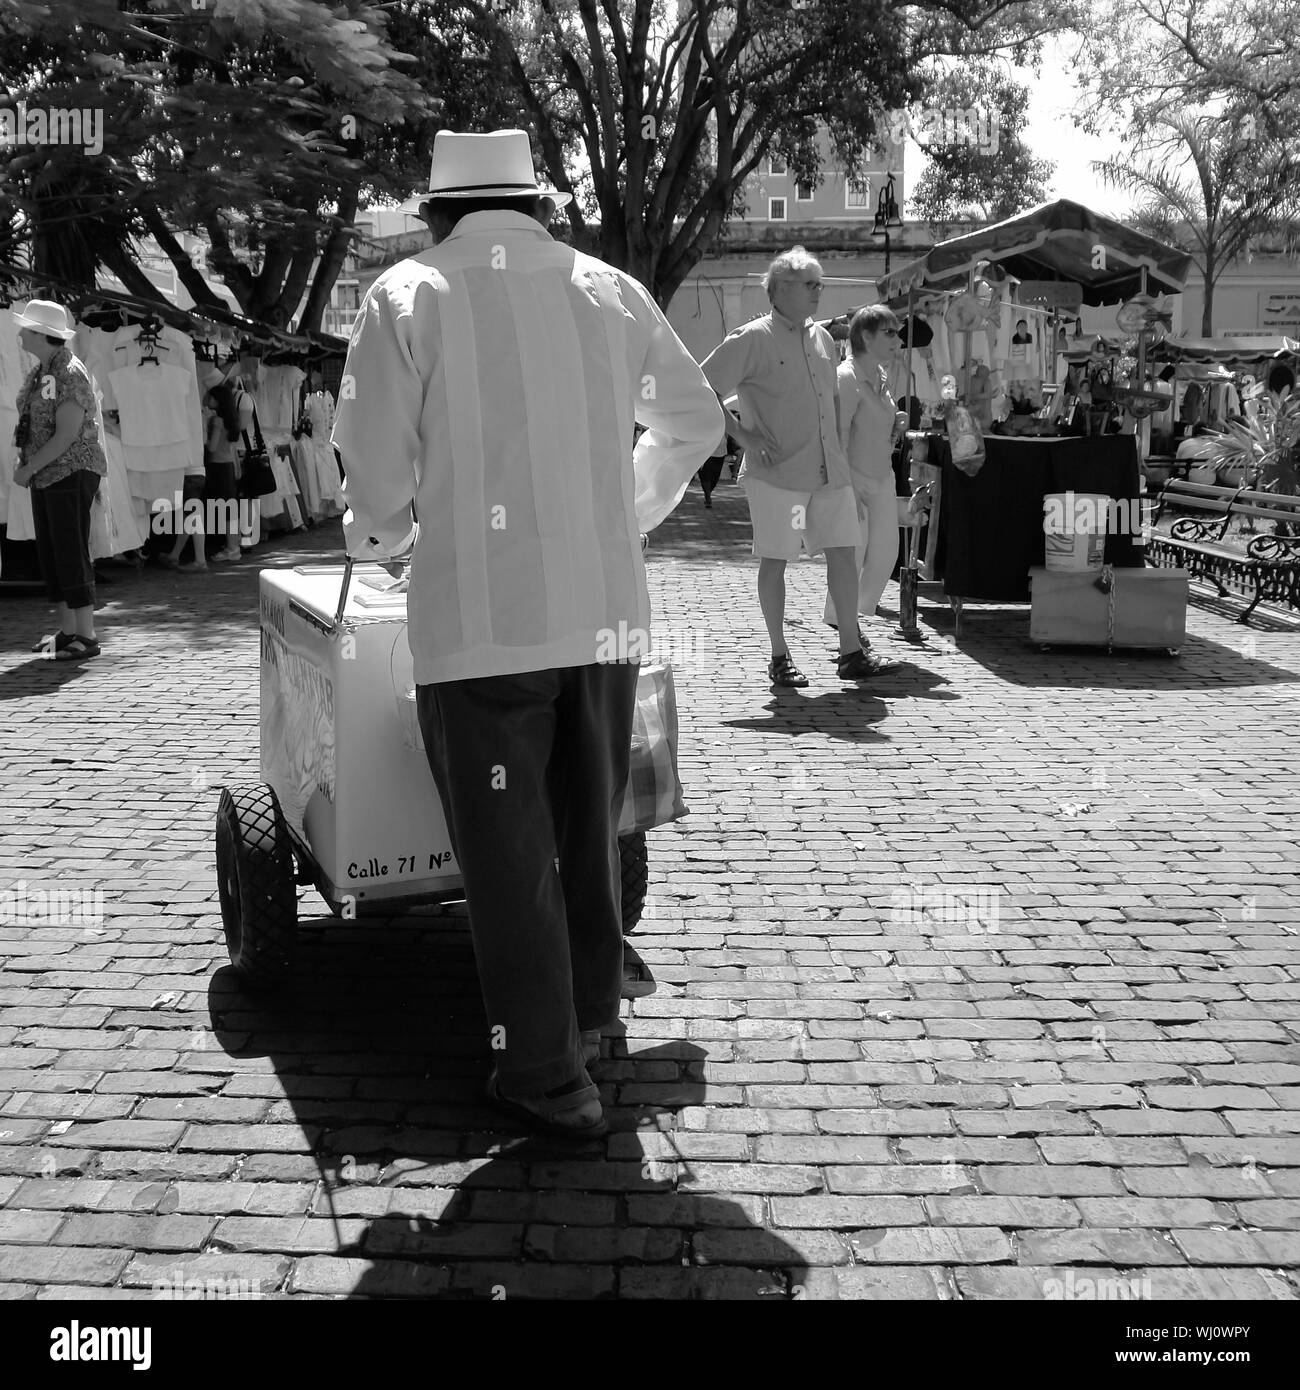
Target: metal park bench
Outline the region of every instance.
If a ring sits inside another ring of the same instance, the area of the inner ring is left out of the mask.
[[[1300,497],[1170,479],[1160,491],[1155,517],[1157,521],[1169,508],[1190,509],[1201,514],[1177,516],[1167,534],[1155,531],[1147,545],[1148,556],[1157,564],[1185,567],[1192,577],[1211,583],[1222,597],[1229,597],[1228,583],[1251,600],[1237,620],[1246,623],[1261,600],[1300,609],[1300,536],[1256,535],[1248,541],[1244,553],[1223,543],[1230,523],[1240,517],[1295,524],[1300,521]]]

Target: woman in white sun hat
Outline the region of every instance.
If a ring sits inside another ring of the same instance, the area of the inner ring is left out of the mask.
[[[49,598],[58,604],[59,628],[41,639],[33,649],[66,661],[98,656],[101,649],[94,630],[95,578],[89,547],[91,509],[102,478],[107,476],[107,462],[97,432],[94,389],[85,365],[71,353],[68,343],[77,331],[68,310],[53,301],[33,300],[15,314],[21,348],[38,360],[23,382],[17,401],[18,422],[14,441],[20,455],[13,482],[31,488],[34,529],[40,567]]]

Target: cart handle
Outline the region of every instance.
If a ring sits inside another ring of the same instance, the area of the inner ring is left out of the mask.
[[[354,564],[353,560],[349,555],[345,560],[345,564],[340,595],[334,621],[334,628],[336,631],[341,624],[350,587]]]
[[[337,630],[342,621],[353,575],[354,561],[352,557],[346,556],[338,605],[334,617],[333,630]],[[409,577],[410,571],[409,560],[404,567],[403,578]]]

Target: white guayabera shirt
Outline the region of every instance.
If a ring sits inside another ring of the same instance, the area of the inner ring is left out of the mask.
[[[680,501],[690,479],[723,438],[724,414],[704,375],[648,293],[633,277],[555,241],[535,220],[515,212],[489,211],[467,215],[441,244],[388,270],[371,286],[354,327],[332,438],[344,461],[347,551],[355,558],[390,558],[409,547],[413,520],[419,521],[408,596],[409,636],[417,684],[595,663],[608,630],[649,630],[650,611],[638,533],[656,527]],[[647,427],[634,448],[634,422]]]

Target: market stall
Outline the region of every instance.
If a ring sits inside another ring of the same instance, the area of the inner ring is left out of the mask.
[[[11,484],[18,455],[12,444],[15,401],[25,370],[9,305],[42,292],[68,303],[78,328],[70,349],[87,367],[97,397],[96,421],[109,470],[92,513],[90,556],[95,560],[142,552],[153,536],[161,536],[160,512],[178,511],[186,475],[205,471],[199,369],[212,363],[239,372],[267,417],[277,488],[257,505],[264,520],[290,526],[342,510],[335,461],[322,462],[332,402],[314,387],[322,384],[321,364],[327,357],[342,362],[346,344],[323,336],[295,336],[217,308],[190,311],[110,291],[79,291],[17,266],[0,265],[0,585],[29,587],[38,578],[30,490]],[[322,435],[315,442],[301,421],[318,422]]]
[[[916,481],[930,485],[931,523],[919,560],[922,577],[941,580],[957,613],[964,599],[1015,602],[1030,598],[1029,570],[1045,562],[1044,500],[1064,493],[1099,498],[1125,523],[1122,532],[1107,527],[1103,559],[1099,544],[1088,565],[1142,566],[1138,419],[1164,402],[1149,375],[1145,349],[1160,336],[1170,316],[1154,296],[1181,292],[1191,257],[1066,199],[933,247],[927,254],[878,281],[880,296],[907,321],[909,346],[897,392],[921,404]],[[1104,401],[1095,401],[1066,377],[1067,326],[1082,305],[1122,304],[1118,324],[1137,348],[1132,370]],[[920,347],[922,325],[932,333],[929,346]]]

